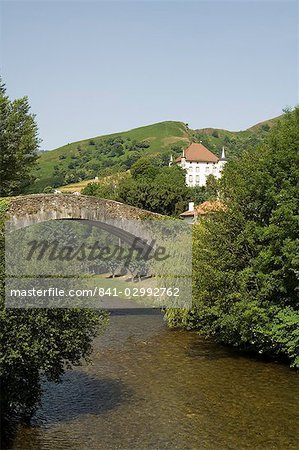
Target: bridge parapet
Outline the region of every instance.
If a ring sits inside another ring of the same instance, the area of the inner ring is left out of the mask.
[[[113,220],[118,221],[133,221],[145,219],[158,219],[164,216],[111,200],[82,195],[78,196],[67,194],[34,194],[36,195],[21,196],[11,199],[10,206],[8,213],[11,222],[15,224],[17,229],[41,222],[60,219],[83,219],[104,222]]]

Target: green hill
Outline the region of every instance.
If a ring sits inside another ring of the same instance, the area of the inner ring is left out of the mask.
[[[210,150],[219,155],[222,147],[225,146],[229,158],[239,154],[248,146],[257,145],[262,141],[278,118],[276,118],[258,124],[244,131],[234,132],[220,129],[208,128],[192,130],[185,123],[174,121],[166,121],[122,132],[92,138],[68,144],[51,151],[41,152],[35,173],[36,180],[28,192],[42,192],[46,186],[58,187],[62,185],[66,185],[84,180],[92,179],[96,176],[102,177],[117,172],[127,171],[137,159],[145,154],[160,154],[167,163],[170,153],[178,154],[181,148],[185,148],[193,141],[202,141]]]
[[[130,167],[130,157],[135,156],[137,159],[136,151],[140,156],[144,153],[167,153],[174,144],[181,146],[187,146],[190,141],[189,129],[181,122],[167,121],[134,129],[129,131],[96,137],[72,143],[51,151],[41,153],[35,174],[37,178],[35,183],[30,189],[31,192],[40,192],[47,186],[58,186],[65,184],[62,175],[63,171],[67,171],[65,175],[71,175],[73,170],[77,168],[80,175],[77,179],[70,180],[69,182],[75,182],[86,178],[90,179],[97,175],[109,175],[112,171],[125,170]],[[112,151],[105,154],[107,147]],[[113,153],[113,147],[117,147],[114,155]],[[81,160],[82,164],[78,164]]]
[[[219,156],[222,147],[224,146],[226,151],[226,155],[228,159],[240,155],[244,149],[261,144],[266,137],[271,128],[277,123],[281,116],[261,122],[243,131],[230,131],[222,129],[208,128],[198,129],[193,131],[193,138],[197,141],[201,140],[206,147]]]

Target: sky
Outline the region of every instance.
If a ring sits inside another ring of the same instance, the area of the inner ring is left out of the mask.
[[[258,122],[281,114],[283,107],[298,105],[298,1],[212,1],[100,1],[5,1],[1,0],[0,8],[0,59],[1,73],[11,99],[28,95],[32,111],[36,116],[42,141],[41,148],[47,150],[78,140],[167,120],[176,120],[187,122],[191,128],[213,127],[234,130],[244,129]]]

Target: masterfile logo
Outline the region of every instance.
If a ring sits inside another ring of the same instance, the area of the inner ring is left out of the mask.
[[[154,221],[150,220],[125,222],[121,221],[106,220],[105,224],[79,220],[53,220],[22,228],[15,223],[7,225],[6,240],[6,302],[8,307],[102,307],[104,297],[110,299],[111,305],[113,298],[127,298],[146,301],[147,306],[160,306],[190,307],[192,294],[191,290],[192,256],[191,228],[181,221],[173,220]]]

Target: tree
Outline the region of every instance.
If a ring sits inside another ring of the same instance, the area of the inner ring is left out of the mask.
[[[0,196],[19,195],[27,185],[28,186],[33,179],[31,171],[37,158],[37,151],[39,146],[39,142],[37,126],[34,115],[30,114],[30,108],[27,97],[25,97],[12,101],[7,97],[5,87],[0,80],[0,146],[1,150],[0,157]]]
[[[131,168],[131,172],[133,179],[137,179],[139,177],[147,178],[152,179],[157,175],[160,169],[161,163],[161,162],[160,158],[152,155],[150,156],[142,157],[133,164]]]
[[[117,176],[110,176],[110,178],[104,182],[101,183],[95,182],[88,183],[86,187],[82,190],[82,194],[95,196],[100,198],[104,198],[113,200],[117,200],[118,198],[118,188],[119,180]]]
[[[189,198],[189,190],[185,184],[185,176],[183,170],[176,166],[172,167],[160,167],[158,170],[156,165],[151,166],[149,162],[143,160],[138,166],[138,176],[134,172],[135,177],[128,178],[120,183],[118,193],[118,200],[125,203],[154,212],[167,215],[176,215],[185,209]]]
[[[150,196],[151,202],[150,207],[154,212],[158,212],[165,215],[176,216],[184,211],[188,202],[189,196],[189,190],[185,183],[185,173],[181,168],[177,166],[171,167],[163,167],[158,175],[154,180],[151,187]]]
[[[91,351],[91,343],[93,338],[97,333],[101,324],[105,323],[106,315],[100,312],[77,308],[63,309],[6,309],[4,302],[4,284],[5,280],[4,259],[4,228],[5,214],[10,202],[1,201],[0,206],[0,369],[1,397],[0,401],[1,421],[7,419],[13,414],[29,418],[40,400],[41,390],[41,380],[43,376],[52,381],[58,381],[66,368],[73,364],[80,364],[81,358],[87,358]],[[30,172],[37,157],[37,152],[39,141],[37,134],[37,127],[34,116],[29,112],[30,108],[26,97],[17,100],[11,101],[6,94],[5,87],[0,82],[0,146],[1,150],[0,163],[0,195],[5,196],[21,193],[32,179]],[[56,175],[61,174],[57,168]]]
[[[101,311],[75,308],[54,308],[44,309],[40,308],[32,309],[26,308],[9,309],[4,307],[4,276],[4,222],[9,203],[2,201],[0,205],[0,369],[1,397],[0,401],[1,421],[9,420],[12,415],[29,420],[39,402],[41,394],[41,381],[43,377],[51,381],[58,382],[64,371],[72,365],[79,365],[82,358],[88,358],[92,349],[92,339],[107,322],[107,315]]]
[[[173,156],[175,158],[182,155],[182,151],[183,147],[181,145],[177,144],[173,144],[171,147],[170,152]],[[169,160],[169,155],[167,155],[168,157],[168,162]]]
[[[201,203],[202,203],[208,199],[205,186],[195,186],[193,187],[189,187],[189,201],[192,201],[197,205]]]
[[[126,169],[130,169],[133,164],[141,157],[141,153],[138,151],[130,151],[130,153],[125,157],[124,164],[126,168]]]
[[[218,196],[219,187],[219,180],[213,175],[211,174],[207,177],[206,182],[205,191],[207,201],[208,200],[216,200]]]
[[[177,314],[169,313],[170,323],[193,327],[213,336],[219,341],[261,353],[288,358],[293,366],[299,367],[299,298],[298,294],[299,254],[298,222],[299,206],[299,191],[298,187],[299,171],[299,107],[293,111],[287,112],[279,123],[268,133],[269,137],[262,146],[245,151],[239,160],[235,160],[228,163],[221,182],[221,194],[227,208],[201,221],[194,229],[194,309],[188,313]]]

